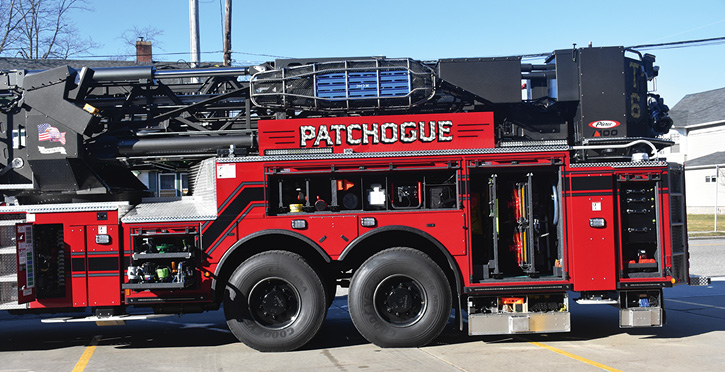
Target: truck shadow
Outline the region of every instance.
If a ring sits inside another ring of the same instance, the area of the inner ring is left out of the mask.
[[[47,324],[41,323],[40,319],[58,316],[32,316],[31,320],[25,316],[3,317],[0,333],[0,351],[50,350],[89,345],[95,336],[99,336],[98,346],[114,346],[119,349],[136,348],[185,347],[202,346],[218,346],[239,342],[227,329],[221,310],[202,314],[189,314],[179,317],[173,316],[149,320],[131,321],[121,326],[98,326],[94,323],[59,323]]]
[[[490,336],[468,336],[465,331],[461,333],[452,321],[444,332],[434,343],[438,345],[448,345],[472,342],[495,343],[517,343],[533,341],[541,342],[554,341],[583,341],[601,339],[623,334],[642,339],[680,339],[720,331],[725,331],[725,307],[702,304],[687,304],[671,301],[667,303],[666,314],[666,324],[662,327],[634,328],[619,328],[618,308],[612,306],[602,305],[571,305],[571,332],[561,333],[508,335]],[[709,297],[710,301],[716,301],[725,304],[725,296]]]
[[[113,346],[120,349],[179,348],[202,346],[212,347],[239,343],[227,328],[222,309],[200,314],[192,314],[129,322],[124,326],[99,327],[92,323],[43,324],[39,319],[47,316],[1,316],[0,351],[49,350],[89,345],[93,338],[100,335],[99,346]],[[430,346],[451,345],[475,342],[492,343],[508,343],[591,340],[626,334],[642,339],[658,338],[679,339],[715,331],[725,331],[725,307],[716,304],[725,303],[725,294],[701,298],[670,301],[667,305],[667,324],[660,328],[620,329],[618,325],[618,309],[612,306],[600,305],[578,305],[571,302],[571,333],[561,333],[490,336],[468,336],[466,331],[459,331],[457,322],[452,317],[443,332]],[[338,296],[329,310],[328,315],[318,335],[300,351],[331,349],[368,344],[367,340],[357,332],[347,310],[347,296]]]

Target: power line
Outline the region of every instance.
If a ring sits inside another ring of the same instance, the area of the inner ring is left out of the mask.
[[[126,57],[135,57],[137,54],[115,54],[111,55],[92,55],[74,56],[74,58],[103,58]],[[278,58],[290,58],[292,57],[274,55],[266,54],[243,52],[232,51],[232,53],[245,55],[265,57]],[[159,56],[187,55],[190,53],[188,52],[166,52],[164,53],[154,53],[153,55],[154,57]],[[205,54],[215,54],[223,53],[223,50],[217,50],[211,51],[199,52]]]
[[[725,37],[713,37],[715,38],[698,39],[661,43],[635,45],[626,47],[631,49],[642,50],[668,49],[725,44]],[[540,53],[535,53],[505,56],[514,58],[531,59],[542,58],[551,55],[551,52],[544,52]],[[93,55],[73,56],[73,58],[107,58],[130,57],[135,57],[137,54],[115,54],[111,55]],[[266,54],[236,51],[232,51],[233,54],[238,54],[251,56],[277,58],[294,58],[294,57]],[[154,53],[154,56],[188,55],[190,52],[167,52],[165,53]],[[208,54],[223,53],[223,50],[200,52],[203,54]],[[7,48],[4,50],[19,50],[22,48]]]
[[[716,38],[698,39],[672,42],[649,44],[644,44],[624,47],[628,49],[643,50],[670,49],[692,47],[715,45],[724,44],[725,42],[725,37],[714,37]],[[518,57],[524,59],[534,59],[546,57],[552,54],[550,51],[545,53],[536,53],[508,56],[514,58]]]
[[[716,37],[714,38],[702,39],[681,41],[664,43],[650,44],[645,44],[628,47],[628,48],[645,50],[643,49],[667,49],[688,47],[695,46],[702,46],[699,44],[710,45],[715,45],[725,43],[725,37]]]
[[[103,58],[126,57],[136,57],[136,53],[132,54],[124,54],[102,55],[94,55],[74,56],[74,58]],[[165,55],[189,55],[191,52],[167,52],[163,53],[153,53],[153,57]],[[200,52],[206,54],[217,53],[221,53],[221,51],[210,51],[206,52]]]

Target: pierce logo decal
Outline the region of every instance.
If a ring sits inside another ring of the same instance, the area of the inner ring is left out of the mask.
[[[620,122],[615,121],[611,120],[599,120],[601,121],[597,121],[589,123],[589,126],[596,129],[609,129],[614,128],[620,126]]]

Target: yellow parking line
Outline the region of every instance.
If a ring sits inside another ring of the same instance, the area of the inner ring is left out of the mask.
[[[102,336],[97,334],[92,340],[89,346],[87,346],[79,361],[77,363],[71,372],[82,372],[85,368],[90,360]]]
[[[527,341],[531,344],[551,351],[573,359],[611,372],[622,372],[622,371],[602,364],[585,358],[562,350],[539,342]]]

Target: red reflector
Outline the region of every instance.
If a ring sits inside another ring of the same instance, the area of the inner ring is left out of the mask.
[[[524,304],[525,300],[525,298],[522,298],[515,297],[511,298],[501,298],[502,303],[505,304],[509,305],[514,304]]]

